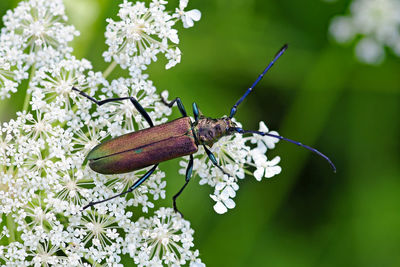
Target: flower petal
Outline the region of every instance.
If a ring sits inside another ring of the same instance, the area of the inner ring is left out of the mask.
[[[186,13],[187,16],[191,18],[191,19],[195,21],[199,21],[201,18],[201,12],[199,10],[195,9],[194,9],[192,10],[191,10],[187,12]]]
[[[218,201],[213,207],[215,211],[219,214],[222,214],[227,212],[227,208],[225,207],[226,206],[221,203],[223,202]]]

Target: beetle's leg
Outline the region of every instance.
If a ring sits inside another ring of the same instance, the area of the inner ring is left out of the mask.
[[[203,146],[209,158],[214,165],[219,168],[222,172],[230,177],[232,176],[232,175],[226,172],[218,163],[213,153],[204,145]]]
[[[76,91],[81,95],[87,98],[96,104],[100,106],[107,103],[112,102],[124,100],[132,98],[130,97],[113,98],[102,100],[98,100],[90,96],[84,92],[74,87],[72,87],[72,90]]]
[[[127,190],[123,192],[106,199],[99,201],[91,202],[85,206],[84,206],[82,210],[84,210],[90,207],[101,203],[106,202],[115,198],[119,197],[123,195],[131,192],[139,186],[154,172],[158,165],[159,164],[156,164],[147,172],[130,187]]]
[[[194,101],[192,105],[193,109],[193,112],[196,123],[197,122],[199,118],[199,110],[197,105]]]
[[[190,155],[190,158],[187,169],[186,168],[185,183],[179,191],[173,197],[173,203],[174,211],[178,213],[183,217],[183,215],[178,209],[176,204],[176,200],[182,192],[187,185],[190,180],[192,174],[193,166],[193,155]]]
[[[79,92],[79,94],[87,98],[96,104],[100,106],[107,103],[112,102],[120,101],[129,99],[131,102],[139,112],[145,119],[150,126],[151,127],[155,126],[154,125],[149,115],[136,99],[133,97],[129,97],[111,98],[103,100],[98,100],[88,95],[84,92],[72,86],[72,90]]]
[[[178,108],[181,113],[183,117],[187,117],[187,114],[182,102],[180,98],[178,97],[173,100],[172,101],[168,103],[164,98],[162,95],[161,98],[162,103],[163,103],[170,108],[175,104],[176,101]]]
[[[154,125],[149,115],[136,99],[132,97],[130,97],[130,100],[132,103],[136,108],[142,116],[143,116],[150,126],[151,127],[155,126]]]

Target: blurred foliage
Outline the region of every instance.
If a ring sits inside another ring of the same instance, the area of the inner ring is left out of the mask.
[[[339,171],[334,175],[325,161],[304,149],[282,142],[268,156],[281,155],[283,172],[272,180],[258,182],[250,176],[241,183],[236,208],[224,215],[217,215],[213,210],[208,187],[199,186],[195,177],[179,200],[180,207],[195,230],[195,243],[207,266],[400,266],[399,246],[400,242],[400,128],[400,89],[399,60],[391,54],[381,66],[371,67],[357,63],[354,57],[352,47],[340,47],[326,34],[331,17],[345,12],[349,2],[340,0],[333,3],[318,1],[212,0],[193,1],[188,6],[202,11],[202,19],[194,28],[182,30],[180,36],[183,55],[181,64],[167,72],[164,68],[165,59],[161,59],[149,69],[150,76],[159,90],[169,89],[171,97],[180,96],[188,109],[195,100],[206,115],[218,117],[229,112],[231,106],[255,79],[283,43],[289,43],[289,49],[246,101],[240,107],[236,117],[248,129],[257,129],[259,120],[264,120],[271,129],[278,130],[282,135],[316,147],[331,157]],[[70,20],[82,33],[73,43],[76,56],[89,59],[96,70],[104,70],[107,66],[100,55],[106,49],[104,41],[105,18],[116,17],[119,1],[107,0],[67,0],[66,4]],[[171,198],[184,182],[184,177],[177,173],[179,160],[174,160],[159,166],[167,171],[168,183],[165,206],[171,206]],[[20,96],[23,92],[1,103],[2,121],[14,116],[16,110],[22,107]],[[19,1],[0,1],[0,10],[2,15]],[[115,78],[122,73],[117,70],[112,74]]]

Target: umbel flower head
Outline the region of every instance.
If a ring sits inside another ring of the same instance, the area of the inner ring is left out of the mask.
[[[106,42],[110,47],[104,54],[106,61],[113,61],[104,73],[95,72],[88,60],[74,58],[69,42],[79,33],[72,26],[66,24],[67,19],[62,0],[30,0],[20,2],[18,6],[3,17],[5,26],[0,35],[0,98],[7,97],[18,90],[26,90],[25,105],[11,121],[0,123],[0,222],[2,226],[0,236],[0,264],[7,266],[90,266],[95,265],[120,266],[121,257],[131,258],[132,262],[139,266],[185,265],[204,266],[199,257],[199,251],[194,249],[193,230],[188,222],[169,208],[160,208],[157,204],[158,199],[165,198],[166,174],[159,168],[139,187],[130,194],[82,211],[82,207],[91,201],[105,199],[125,190],[146,172],[148,168],[121,175],[104,175],[93,172],[85,162],[85,157],[92,148],[106,139],[149,127],[146,121],[129,101],[114,102],[98,107],[71,89],[75,87],[98,99],[128,96],[134,96],[146,110],[156,125],[167,122],[171,110],[162,103],[155,87],[144,71],[147,65],[156,60],[158,53],[164,53],[168,60],[167,69],[180,62],[180,51],[178,47],[178,30],[173,27],[180,19],[185,27],[193,26],[200,18],[200,12],[196,10],[184,11],[188,4],[188,0],[182,0],[175,13],[166,11],[166,0],[153,0],[147,8],[145,3],[124,1],[120,6],[118,23],[109,18],[106,33]],[[219,214],[235,206],[233,199],[239,187],[238,180],[253,172],[257,180],[280,173],[279,158],[268,160],[265,155],[266,150],[274,147],[276,141],[268,137],[244,137],[238,134],[221,139],[212,149],[219,161],[233,176],[229,177],[213,166],[200,150],[194,163],[194,173],[201,177],[200,183],[214,187],[214,193],[210,197],[216,201],[214,208]],[[117,64],[130,70],[129,75],[111,80],[107,76]],[[140,217],[131,211],[142,211],[146,216]],[[268,131],[263,123],[259,130]],[[30,81],[22,83],[28,76]]]
[[[185,13],[183,9],[187,6],[188,0],[180,0],[180,8],[171,16],[168,12],[164,12],[167,1],[153,1],[148,8],[143,2],[132,3],[124,0],[118,15],[121,20],[115,21],[111,19],[107,19],[108,24],[106,34],[106,44],[110,47],[103,55],[106,61],[114,60],[123,68],[129,68],[132,75],[134,75],[147,67],[152,61],[156,61],[159,53],[165,54],[166,58],[169,60],[166,66],[167,69],[172,67],[181,61],[181,51],[175,45],[179,43],[178,32],[174,27],[177,18],[182,19],[185,28],[194,26],[193,20],[198,21],[201,17],[199,10],[193,10]]]
[[[389,47],[397,56],[400,56],[400,2],[397,0],[353,0],[350,6],[350,14],[345,16],[338,16],[333,19],[330,26],[330,32],[338,43],[344,43],[352,41],[356,38],[357,42],[355,49],[356,56],[362,62],[369,64],[377,64],[382,62],[385,57],[385,47]]]

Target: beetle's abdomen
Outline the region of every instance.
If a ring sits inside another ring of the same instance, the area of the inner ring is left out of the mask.
[[[89,165],[94,171],[104,174],[113,174],[130,172],[171,159],[195,153],[198,149],[194,139],[193,134],[191,129],[190,118],[185,117],[157,126],[134,132],[114,138],[96,146],[88,155]]]

